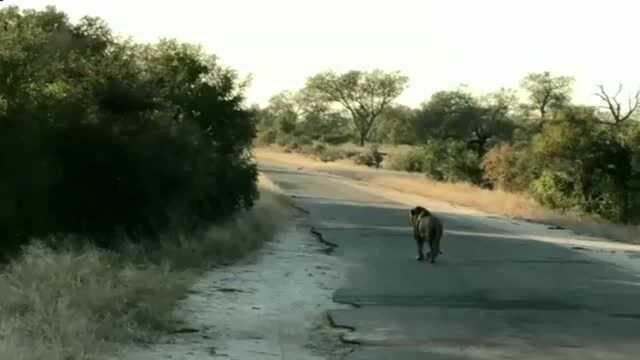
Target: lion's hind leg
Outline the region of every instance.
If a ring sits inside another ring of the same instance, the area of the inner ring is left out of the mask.
[[[435,263],[437,257],[441,254],[440,247],[440,242],[442,235],[442,229],[440,226],[436,226],[430,230],[429,242],[430,250],[428,254],[428,258],[431,263]]]
[[[424,240],[418,238],[417,240],[416,238],[418,256],[416,258],[417,261],[421,261],[425,260],[424,249]]]

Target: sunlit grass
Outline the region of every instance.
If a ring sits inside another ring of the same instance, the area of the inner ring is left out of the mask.
[[[372,179],[373,183],[396,190],[415,194],[438,200],[446,201],[455,204],[469,207],[487,212],[516,217],[533,218],[544,218],[549,216],[550,212],[525,195],[498,190],[488,190],[466,183],[451,183],[432,181],[428,179],[412,179],[398,178],[387,175]]]

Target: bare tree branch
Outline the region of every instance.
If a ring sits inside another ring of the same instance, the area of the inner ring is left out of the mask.
[[[599,92],[594,94],[606,103],[606,107],[614,121],[613,125],[618,125],[623,123],[629,119],[633,115],[640,105],[640,89],[636,92],[635,96],[629,98],[628,103],[627,110],[623,112],[621,104],[618,99],[618,97],[621,93],[623,88],[623,84],[619,84],[616,94],[612,98],[606,91],[603,85],[598,85]],[[601,123],[608,123],[603,121],[598,121]]]

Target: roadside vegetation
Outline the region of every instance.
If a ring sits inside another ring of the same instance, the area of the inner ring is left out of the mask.
[[[56,248],[40,241],[32,241],[20,255],[5,266],[0,275],[0,359],[36,360],[96,359],[113,355],[121,345],[134,343],[145,344],[155,342],[159,336],[180,329],[181,319],[175,318],[173,310],[203,272],[228,263],[259,248],[264,242],[271,240],[284,219],[283,196],[261,186],[260,198],[252,210],[240,213],[225,222],[211,226],[197,234],[187,235],[183,232],[168,232],[159,237],[135,242],[128,238],[121,239],[121,248],[109,250],[93,245],[88,240],[79,245],[78,238],[59,236],[55,238]]]
[[[362,172],[355,177],[374,177],[377,182],[404,191],[414,192],[496,213],[593,229],[615,228],[605,233],[617,239],[632,241],[640,219],[640,123],[637,115],[640,93],[630,92],[622,85],[613,90],[600,86],[594,88],[602,106],[575,104],[571,99],[573,78],[544,72],[528,74],[523,78],[520,89],[500,89],[488,94],[475,94],[464,87],[436,92],[417,109],[392,103],[405,85],[407,79],[396,73],[350,71],[342,74],[326,73],[311,77],[304,88],[275,95],[266,107],[259,109],[257,145],[276,147],[287,153],[299,153],[326,163],[337,162],[335,166],[324,167],[346,171],[347,163],[396,170],[396,173]],[[408,172],[421,176],[407,177],[402,174]]]
[[[102,19],[86,17],[72,24],[66,14],[51,7],[43,11],[21,10],[15,6],[0,8],[0,126],[0,359],[50,360],[97,359],[113,350],[116,343],[152,341],[159,334],[173,329],[178,319],[172,319],[172,311],[177,301],[185,296],[194,279],[205,270],[224,264],[252,251],[274,236],[286,200],[263,179],[258,187],[258,171],[249,153],[256,133],[254,111],[243,107],[245,82],[216,58],[194,45],[165,39],[155,44],[139,44],[127,39],[117,39]]]

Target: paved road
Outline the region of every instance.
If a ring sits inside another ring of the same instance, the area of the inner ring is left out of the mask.
[[[446,227],[442,247],[443,254],[436,265],[415,262],[414,246],[408,227],[408,207],[351,186],[331,176],[284,167],[262,164],[261,170],[284,190],[295,197],[296,204],[309,211],[312,222],[325,239],[337,244],[334,254],[348,265],[347,284],[334,292],[334,302],[354,305],[354,309],[330,311],[330,316],[336,325],[355,329],[348,339],[363,345],[347,358],[351,360],[464,359],[640,359],[640,278],[612,264],[598,261],[581,252],[546,243],[527,240],[499,230],[483,228],[467,216],[439,213]]]

